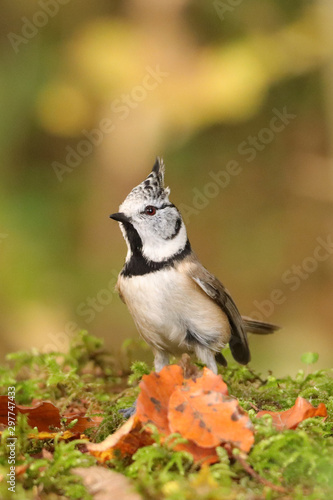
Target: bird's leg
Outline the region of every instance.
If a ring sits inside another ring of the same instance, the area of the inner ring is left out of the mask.
[[[155,371],[158,372],[165,366],[169,364],[169,355],[164,351],[154,349],[154,363]],[[124,418],[128,418],[133,415],[136,411],[137,400],[136,400],[131,407],[124,409],[119,410],[119,411],[123,416]]]
[[[154,363],[155,371],[157,372],[161,371],[163,367],[168,365],[169,363],[169,357],[168,353],[162,350],[160,350],[154,349]]]
[[[208,348],[200,344],[196,344],[194,348],[195,353],[196,357],[210,369],[214,374],[218,374],[217,365],[215,359],[215,357],[216,353]]]

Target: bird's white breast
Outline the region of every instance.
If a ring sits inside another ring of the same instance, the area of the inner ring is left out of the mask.
[[[148,344],[159,349],[164,349],[176,355],[183,351],[186,346],[185,338],[188,330],[193,331],[205,338],[218,337],[218,341],[212,347],[217,350],[223,347],[229,341],[230,333],[230,326],[226,316],[217,304],[203,292],[197,284],[187,275],[174,268],[169,268],[139,276],[125,277],[120,275],[118,279],[117,288],[129,309],[139,331]]]

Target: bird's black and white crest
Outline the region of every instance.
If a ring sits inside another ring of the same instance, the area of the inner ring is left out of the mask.
[[[137,186],[133,188],[123,203],[120,207],[120,210],[123,211],[130,208],[130,203],[133,202],[134,210],[136,207],[138,202],[142,202],[153,205],[159,204],[164,201],[169,203],[168,197],[170,193],[170,187],[164,188],[164,182],[165,166],[163,161],[164,160],[158,157],[151,172],[144,181]]]
[[[186,228],[179,211],[169,200],[170,189],[164,187],[164,179],[165,167],[162,159],[157,158],[152,170],[145,180],[133,188],[119,208],[119,212],[110,216],[119,222],[128,247],[128,253],[126,259],[126,264],[123,272],[128,275],[143,274],[157,270],[172,264],[174,260],[182,257],[190,252],[190,245],[187,238]]]

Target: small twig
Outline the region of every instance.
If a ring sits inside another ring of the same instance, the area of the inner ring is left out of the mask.
[[[240,454],[234,454],[231,446],[225,443],[224,447],[228,453],[230,457],[232,457],[239,462],[245,471],[252,477],[260,483],[280,493],[289,493],[284,487],[280,486],[274,484],[262,477],[256,472],[254,470]]]
[[[198,367],[192,364],[190,356],[188,354],[184,353],[179,363],[179,364],[183,370],[185,380],[186,379],[191,378],[195,378],[202,374],[198,368]]]
[[[282,493],[287,493],[287,491],[284,487],[280,486],[278,486],[274,484],[262,477],[256,472],[254,470],[246,461],[242,456],[233,454],[233,456],[242,466],[245,471],[256,480],[260,483],[270,488],[275,491]]]
[[[259,375],[254,372],[251,368],[247,367],[248,371],[253,375],[254,379],[256,379],[260,381],[262,385],[265,385],[267,382],[267,380],[262,379]]]

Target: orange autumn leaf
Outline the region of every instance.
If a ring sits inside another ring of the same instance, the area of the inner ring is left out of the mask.
[[[185,438],[191,440],[199,446],[205,448],[215,447],[227,442],[246,452],[250,450],[254,442],[254,436],[251,422],[249,418],[239,406],[237,400],[229,397],[217,390],[205,389],[205,387],[215,387],[219,389],[222,385],[218,377],[207,370],[207,383],[204,376],[195,380],[189,380],[183,387],[176,387],[170,399],[168,417],[171,431],[180,433]]]
[[[273,420],[273,424],[278,430],[291,429],[295,429],[302,421],[316,416],[327,417],[327,410],[325,404],[321,403],[319,405],[316,409],[312,404],[302,397],[298,397],[293,407],[285,411],[278,412],[270,411],[260,411],[256,416],[258,419],[262,416],[267,414],[271,415]]]
[[[172,365],[164,368],[158,373],[153,373],[144,377],[140,384],[141,391],[137,403],[137,410],[136,415],[139,421],[144,425],[148,423],[154,424],[162,435],[161,442],[163,442],[167,436],[171,435],[168,418],[169,401],[172,393],[177,385],[183,383],[183,371],[179,365]],[[187,451],[192,455],[195,461],[208,464],[212,464],[218,462],[218,457],[215,448],[204,449],[193,442],[189,441],[186,443],[179,443],[173,448],[177,451]],[[118,443],[118,448],[123,452],[129,451],[128,449],[121,450],[121,443]],[[145,430],[149,435],[152,431],[147,427]],[[140,443],[136,442],[139,448]]]
[[[140,384],[141,392],[138,399],[137,410],[137,416],[144,423],[150,422],[157,426],[159,432],[166,434],[177,432],[197,446],[205,448],[213,448],[227,441],[245,451],[249,451],[254,441],[251,422],[238,406],[237,400],[229,398],[227,386],[220,375],[216,375],[206,367],[201,374],[189,379],[184,379],[182,369],[176,364],[162,369],[160,373],[154,373],[145,376]],[[192,412],[188,403],[183,400],[188,395],[195,407]]]
[[[16,415],[18,413],[27,414],[28,422],[29,426],[33,428],[36,426],[39,432],[50,432],[50,428],[60,428],[61,424],[61,416],[58,408],[53,403],[46,401],[35,401],[32,406],[17,405],[13,405],[7,396],[0,396],[0,424],[8,426],[8,409],[14,407],[11,411]],[[78,421],[69,430],[74,434],[72,435],[84,432],[88,428],[98,426],[103,419],[100,417],[95,417],[91,418],[73,414],[70,414],[67,419],[67,425],[76,419]]]
[[[104,463],[114,457],[117,450],[119,450],[123,456],[132,456],[140,447],[149,445],[153,443],[150,433],[143,429],[142,424],[136,414],[131,417],[114,433],[110,435],[103,441],[99,443],[87,443],[86,448],[89,453],[96,457],[100,463]]]
[[[226,396],[229,395],[227,386],[220,375],[216,375],[210,370],[205,366],[203,370],[203,376],[196,378],[195,382],[197,390],[208,391],[213,391],[218,392]]]
[[[145,424],[153,424],[161,436],[162,444],[170,434],[177,432],[188,441],[184,443],[177,443],[173,449],[186,451],[193,455],[194,461],[203,464],[211,464],[219,461],[215,447],[228,444],[229,448],[236,447],[248,453],[254,442],[252,426],[250,420],[246,414],[239,406],[237,400],[228,396],[228,389],[221,376],[215,374],[205,367],[202,373],[186,362],[183,368],[178,365],[165,366],[159,373],[153,373],[144,376],[140,384],[141,391],[137,401],[137,411],[130,419],[113,434],[107,437],[103,442],[96,444],[88,443],[86,447],[87,451],[95,456],[99,462],[103,463],[114,457],[117,450],[124,456],[132,456],[139,448],[153,443],[152,430]]]
[[[12,410],[15,415],[18,413],[28,414],[28,424],[32,427],[37,427],[39,431],[44,431],[48,432],[50,426],[60,428],[60,413],[57,407],[50,402],[44,401],[37,403],[33,406],[16,405],[14,409]],[[0,396],[0,423],[8,426],[8,409],[11,404],[7,396]]]
[[[171,365],[163,368],[159,373],[153,372],[151,374],[143,376],[140,386],[141,391],[137,401],[137,409],[136,414],[142,423],[152,423],[158,428],[159,432],[166,434],[170,433],[169,425],[167,417],[170,397],[176,386],[181,385],[183,381],[183,371],[181,367],[177,365]]]
[[[174,450],[177,451],[185,451],[189,453],[193,456],[194,462],[198,463],[202,466],[203,465],[211,465],[218,462],[219,458],[216,451],[216,448],[212,447],[213,448],[204,448],[199,446],[195,443],[189,440],[185,443],[182,443],[175,445]]]
[[[78,436],[78,432],[74,433],[69,430],[67,430],[63,432],[49,432],[43,431],[36,434],[32,433],[27,435],[29,439],[37,439],[41,441],[52,440],[53,440],[57,437],[58,441],[68,441],[74,438],[78,438],[79,437],[83,439],[85,437],[84,435]]]
[[[66,426],[75,420],[76,420],[75,424],[72,426],[70,426],[70,430],[74,433],[84,433],[85,430],[94,427],[98,427],[101,423],[103,421],[103,417],[85,417],[78,415],[77,416],[72,414],[68,418],[67,413],[63,416],[66,418]]]
[[[23,465],[16,466],[15,469],[15,476],[18,477],[23,474],[25,473],[28,468],[28,465],[26,464],[21,464]]]

